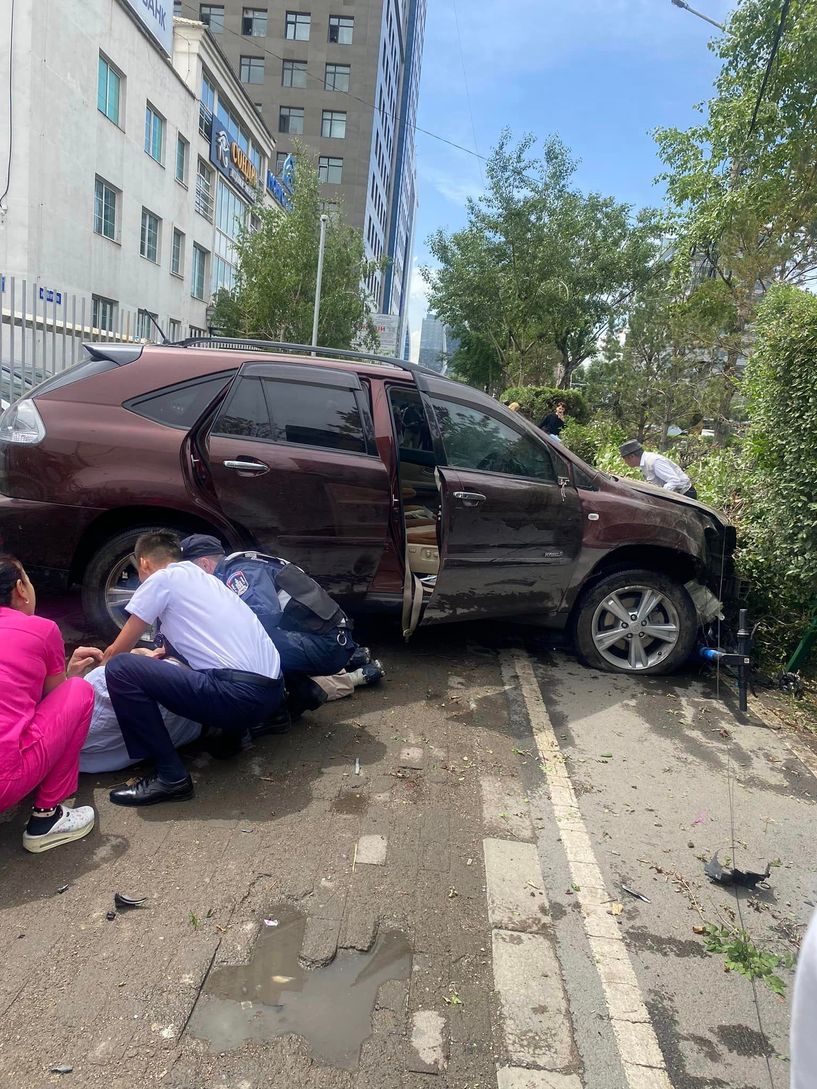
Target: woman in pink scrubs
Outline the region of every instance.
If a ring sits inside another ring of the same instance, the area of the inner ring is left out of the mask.
[[[68,808],[60,803],[75,793],[78,781],[79,754],[90,725],[94,696],[93,689],[78,674],[102,657],[102,652],[94,648],[77,648],[66,668],[64,643],[55,622],[35,616],[36,594],[20,562],[8,555],[0,555],[0,811],[12,807],[34,790],[34,806],[23,836],[23,847],[30,852],[39,853],[87,835],[93,828],[95,817],[93,807]]]

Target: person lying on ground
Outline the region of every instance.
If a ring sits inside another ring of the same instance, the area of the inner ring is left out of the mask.
[[[104,666],[96,666],[85,674],[85,679],[94,690],[94,707],[89,730],[80,754],[79,769],[81,773],[95,774],[118,771],[130,766],[137,762],[128,752],[107,688]],[[178,749],[198,739],[203,731],[201,724],[160,707],[160,712],[174,747]],[[152,651],[138,647],[131,653],[152,658]],[[165,657],[165,661],[174,663],[180,668],[186,668],[175,659]]]
[[[101,660],[102,654],[97,648],[77,647],[66,666],[65,648],[58,626],[52,621],[35,615],[36,593],[21,563],[11,555],[0,555],[0,784],[0,811],[9,809],[34,790],[34,804],[23,835],[23,848],[37,854],[88,835],[94,826],[95,814],[91,806],[72,808],[61,804],[77,790],[80,750],[89,729],[93,705],[93,689],[79,676],[88,665]]]
[[[351,637],[349,618],[325,590],[299,567],[285,560],[253,553],[238,553],[227,557],[220,541],[212,535],[194,534],[181,541],[183,557],[220,580],[252,609],[278,650],[282,669],[290,694],[290,706],[294,713],[319,706],[327,698],[313,678],[336,676],[353,663],[360,649]],[[364,684],[376,683],[383,675],[381,663],[371,663],[365,650],[360,664],[354,663],[362,672],[354,679]]]
[[[279,653],[250,608],[237,596],[194,564],[183,560],[177,537],[169,532],[144,533],[136,542],[134,555],[141,584],[125,608],[130,616],[116,640],[105,651],[107,689],[130,757],[153,761],[155,771],[134,783],[111,791],[110,800],[119,806],[141,806],[192,797],[193,783],[163,721],[160,706],[180,716],[241,736],[256,729],[262,731],[265,722],[281,710],[283,691]],[[158,622],[163,635],[190,669],[162,660],[165,651],[160,648],[149,657],[129,654],[148,629]]]

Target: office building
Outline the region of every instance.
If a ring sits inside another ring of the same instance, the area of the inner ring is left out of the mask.
[[[446,328],[442,321],[428,313],[423,319],[422,323],[418,365],[442,372],[446,362]]]
[[[17,3],[13,42],[9,40],[10,24],[1,26],[5,48],[0,47],[0,85],[7,86],[12,49],[11,133],[6,110],[0,111],[0,156],[10,155],[9,190],[0,204],[0,292],[4,361],[8,356],[13,328],[22,325],[40,335],[59,327],[64,338],[86,339],[95,332],[157,340],[159,325],[171,340],[206,331],[208,307],[215,291],[234,282],[236,233],[260,204],[276,204],[265,187],[268,165],[275,162],[275,141],[228,61],[203,24],[176,18],[159,3],[144,4],[138,0],[69,0],[49,5],[47,34],[38,4]]]
[[[342,201],[348,221],[362,232],[369,259],[387,258],[387,267],[371,276],[368,284],[374,311],[401,319],[396,343],[400,345],[407,301],[417,195],[414,133],[427,0],[249,0],[232,0],[203,4],[182,0],[176,7],[184,15],[205,20],[270,128],[277,134],[279,167],[299,139],[316,154],[326,203]]]

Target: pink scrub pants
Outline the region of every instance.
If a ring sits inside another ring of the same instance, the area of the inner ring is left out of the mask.
[[[20,754],[19,775],[12,779],[0,778],[0,811],[13,806],[35,789],[34,806],[49,810],[73,795],[77,789],[79,768],[79,755],[90,726],[94,700],[94,689],[81,678],[71,678],[62,683],[38,704],[31,730],[38,740],[23,748]]]

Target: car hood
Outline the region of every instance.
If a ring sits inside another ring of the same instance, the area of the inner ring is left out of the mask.
[[[641,501],[645,500],[652,505],[657,505],[661,506],[667,503],[692,508],[704,514],[719,527],[725,528],[731,525],[729,519],[719,510],[703,503],[680,494],[655,487],[645,482],[616,476],[611,474],[603,474],[608,483],[613,483],[624,492],[637,492]]]

